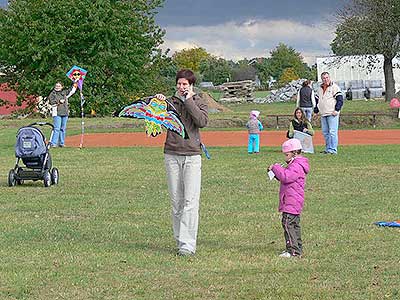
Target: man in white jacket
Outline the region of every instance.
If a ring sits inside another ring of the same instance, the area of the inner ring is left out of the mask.
[[[325,150],[321,153],[328,154],[337,154],[338,143],[338,139],[339,117],[340,111],[343,105],[343,95],[341,90],[338,85],[331,81],[330,76],[328,72],[323,72],[321,75],[322,83],[317,92],[316,99],[317,104],[313,111],[316,113],[320,112],[321,118],[321,127],[322,131],[325,141]]]

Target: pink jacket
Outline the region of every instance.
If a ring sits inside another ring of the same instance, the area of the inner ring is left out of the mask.
[[[275,174],[276,178],[281,182],[279,196],[279,212],[284,212],[297,215],[301,213],[303,208],[304,202],[304,191],[306,179],[306,175],[308,174],[310,169],[308,159],[300,156],[301,157],[295,157],[293,161],[289,163],[287,167],[285,168],[278,164],[273,164],[272,170]]]

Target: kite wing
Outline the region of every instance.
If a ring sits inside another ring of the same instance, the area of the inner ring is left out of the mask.
[[[141,100],[136,101],[121,110],[118,115],[120,117],[125,117],[136,118],[145,120],[146,128],[146,133],[150,136],[156,136],[162,133],[162,127],[172,131],[178,134],[184,138],[188,138],[183,124],[176,111],[172,110],[167,110],[168,108],[167,102],[165,100],[161,100],[154,97],[149,97],[149,98]]]
[[[133,103],[132,104],[125,107],[119,112],[118,116],[121,117],[127,117],[132,118],[145,119],[146,113],[146,109],[147,103],[143,101],[137,101]]]
[[[162,124],[166,129],[171,130],[175,132],[184,138],[188,137],[187,136],[184,126],[179,117],[176,113],[175,111],[167,111],[165,118]]]

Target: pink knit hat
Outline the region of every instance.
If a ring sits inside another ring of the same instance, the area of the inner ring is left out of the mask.
[[[302,150],[302,146],[300,140],[293,138],[286,141],[282,144],[282,152],[284,152],[284,153],[293,151],[298,150]]]
[[[250,113],[250,117],[255,116],[253,117],[258,118],[259,114],[260,116],[260,111],[254,110],[253,109]]]

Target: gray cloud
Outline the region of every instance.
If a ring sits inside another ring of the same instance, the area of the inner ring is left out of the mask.
[[[165,49],[169,48],[172,53],[186,48],[199,47],[203,47],[210,53],[214,55],[229,59],[237,60],[245,58],[262,57],[267,57],[271,51],[280,43],[284,43],[294,48],[303,55],[306,62],[310,64],[314,64],[317,56],[321,56],[330,54],[330,43],[334,36],[334,28],[325,23],[321,23],[314,25],[309,25],[294,21],[286,20],[276,20],[250,19],[241,23],[233,22],[228,22],[221,24],[211,25],[181,26],[172,25],[166,27],[166,34],[162,48]]]
[[[332,15],[349,0],[304,0],[300,1],[296,0],[249,0],[245,1],[239,0],[204,0],[200,1],[196,0],[188,0],[183,2],[180,0],[166,0],[163,7],[158,10],[157,20],[160,25],[165,26],[175,25],[179,26],[212,25],[221,24],[229,22],[242,22],[249,19],[256,18],[260,19],[277,20],[285,19],[300,22],[307,24],[318,23]]]

